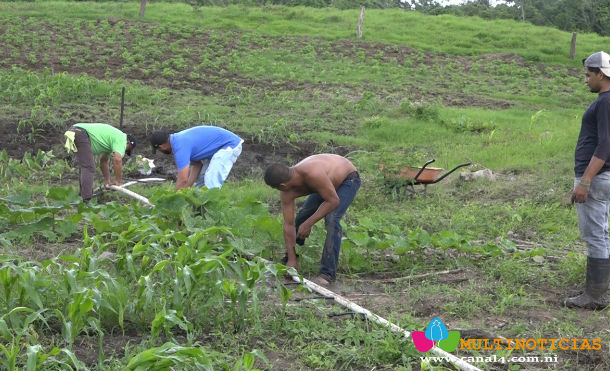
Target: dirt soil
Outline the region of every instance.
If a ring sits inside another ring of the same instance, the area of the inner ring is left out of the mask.
[[[8,56],[0,62],[0,67],[8,68],[13,64],[34,71],[49,69],[55,72],[67,72],[73,74],[85,74],[99,79],[120,78],[129,81],[136,80],[153,87],[176,89],[194,89],[204,95],[225,94],[229,88],[241,86],[260,90],[319,91],[332,93],[338,86],[334,83],[284,80],[279,81],[263,77],[253,78],[234,72],[226,64],[233,52],[248,49],[256,50],[270,48],[299,52],[305,49],[313,49],[317,55],[331,54],[336,57],[354,61],[371,60],[402,65],[409,60],[413,67],[424,65],[430,67],[452,63],[468,71],[473,63],[472,58],[461,56],[449,56],[433,52],[422,53],[409,47],[348,40],[331,42],[323,39],[301,36],[262,36],[252,40],[247,32],[232,30],[202,30],[183,32],[178,29],[167,30],[161,36],[157,34],[158,25],[153,22],[147,23],[124,19],[95,20],[95,27],[89,29],[80,23],[73,24],[67,23],[62,27],[41,22],[28,25],[27,32],[49,35],[49,40],[41,46],[36,43],[23,45],[19,48],[6,44],[0,45],[0,54]],[[416,100],[429,101],[441,98],[446,106],[475,106],[499,108],[508,108],[512,102],[449,90],[441,85],[436,89],[422,89],[415,81],[412,85],[401,87],[399,91],[391,91],[384,87],[380,95],[408,92]],[[141,34],[146,42],[157,42],[161,39],[163,44],[155,44],[162,53],[140,61],[137,68],[123,58],[119,46],[100,39],[96,31],[107,22],[111,25],[113,34],[119,35],[123,43],[121,47],[130,52],[139,50],[136,34]],[[184,55],[180,66],[176,66],[175,75],[164,76],[159,66],[171,65],[174,53],[162,48],[172,44],[180,45],[180,50],[192,50],[190,54]],[[515,54],[489,54],[478,57],[492,65],[496,61],[523,66],[528,66],[521,57]],[[200,66],[202,52],[214,61],[224,61],[217,66]],[[70,40],[72,46],[78,47],[78,56],[71,55],[64,44],[65,40]],[[544,74],[547,66],[540,64],[535,66]],[[578,69],[572,69],[563,73],[578,74]],[[341,85],[343,89],[358,89],[354,86]],[[93,63],[101,58],[106,62],[101,64]],[[30,21],[28,17],[23,17],[24,22]]]
[[[310,142],[303,142],[295,144],[287,144],[278,148],[268,144],[263,143],[253,142],[246,140],[243,144],[243,149],[241,154],[232,169],[227,181],[249,178],[262,178],[266,167],[275,162],[280,162],[292,165],[293,163],[313,154],[318,153],[318,144]],[[174,162],[173,156],[160,153],[152,154],[150,147],[145,147],[140,153],[145,157],[154,159],[156,166],[152,175],[172,179],[176,179],[176,168]]]
[[[63,136],[63,130],[57,130],[52,128],[37,132],[33,141],[29,141],[26,133],[18,131],[19,120],[17,118],[13,119],[4,118],[0,116],[0,134],[3,144],[0,150],[6,150],[9,156],[15,158],[22,158],[24,153],[27,152],[34,154],[39,150],[47,151],[53,148]]]
[[[481,270],[466,269],[451,275],[432,275],[422,278],[402,280],[398,282],[387,282],[388,274],[378,276],[372,275],[356,279],[342,276],[329,287],[330,290],[388,320],[412,317],[430,319],[437,317],[441,318],[449,330],[459,330],[463,339],[476,338],[555,338],[558,334],[544,333],[536,336],[526,331],[522,334],[511,334],[508,329],[517,317],[523,319],[530,328],[544,328],[545,324],[569,319],[563,318],[571,315],[558,311],[565,293],[560,291],[555,286],[529,287],[529,291],[539,292],[542,302],[550,307],[548,312],[537,307],[527,311],[507,309],[502,315],[492,314],[478,318],[467,318],[472,325],[466,328],[460,325],[464,315],[452,316],[443,311],[443,306],[455,300],[446,292],[434,293],[420,299],[414,299],[408,293],[417,286],[425,283],[440,284],[449,284],[454,287],[466,287],[480,282],[480,294],[490,294],[484,283],[486,279]],[[610,366],[610,356],[606,351],[584,350],[556,350],[558,363],[518,363],[524,370],[570,369],[607,370]],[[316,293],[301,292],[296,291],[292,299],[295,305],[304,305],[315,306],[317,311],[322,311],[328,315],[329,319],[338,320],[353,311],[336,304],[331,300],[316,299]],[[563,338],[593,338],[589,334],[593,334],[605,325],[592,311],[581,310],[578,315],[582,317],[583,335],[561,333]],[[487,365],[491,371],[508,371],[509,364],[495,363]],[[399,320],[398,325],[409,331],[424,331],[424,328],[410,328],[401,325]],[[525,354],[515,350],[511,356],[521,356]],[[492,355],[491,351],[482,351],[480,356]],[[463,351],[458,356],[468,356],[473,354]],[[534,351],[528,355],[537,355]]]
[[[311,142],[289,143],[281,145],[273,145],[259,142],[241,133],[236,133],[245,139],[242,153],[236,162],[227,180],[262,177],[266,167],[275,162],[282,162],[291,165],[304,158],[323,150],[319,144]],[[36,141],[31,142],[28,137],[17,132],[18,121],[6,119],[0,119],[0,135],[5,139],[3,148],[9,156],[17,159],[22,158],[25,151],[35,153],[39,150],[48,151],[52,149],[57,157],[67,159],[71,157],[63,150],[64,132],[69,126],[62,128],[47,127],[36,134]],[[154,159],[155,167],[152,176],[157,176],[175,180],[177,172],[173,157],[159,152],[153,155],[145,128],[137,125],[125,125],[123,131],[134,134],[138,142],[134,154],[138,154],[148,158]],[[334,153],[344,155],[349,152],[349,148],[333,146]],[[133,177],[141,177],[136,173],[125,173],[126,178]]]

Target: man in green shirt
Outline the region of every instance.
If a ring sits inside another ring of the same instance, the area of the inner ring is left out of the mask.
[[[121,184],[122,170],[122,157],[126,154],[131,156],[131,151],[135,148],[136,144],[135,137],[130,134],[126,134],[111,125],[99,123],[79,123],[72,126],[65,134],[67,139],[66,148],[70,151],[76,152],[79,166],[80,179],[80,193],[84,202],[88,202],[93,196],[93,183],[95,171],[94,155],[100,155],[100,167],[105,180],[105,186]],[[111,158],[114,169],[114,180],[111,181],[109,164]]]

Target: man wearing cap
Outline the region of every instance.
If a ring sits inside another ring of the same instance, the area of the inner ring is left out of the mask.
[[[241,153],[243,140],[238,136],[230,131],[216,126],[198,126],[171,134],[164,130],[155,131],[150,139],[154,154],[158,150],[166,154],[173,154],[176,166],[178,170],[176,184],[176,189],[188,188],[194,185],[196,187],[221,188],[224,182],[228,176],[233,165]]]
[[[79,168],[80,194],[86,204],[93,196],[93,187],[95,168],[94,155],[101,155],[100,160],[100,167],[105,180],[105,186],[114,185],[120,185],[122,176],[122,157],[126,154],[130,156],[132,151],[136,145],[135,137],[130,134],[126,134],[111,125],[99,123],[79,123],[72,126],[69,130],[65,132],[66,140],[66,149],[70,152],[76,152]],[[114,169],[114,180],[111,179],[109,165],[111,157]]]
[[[575,176],[572,200],[576,205],[581,238],[586,242],[587,252],[586,280],[583,294],[566,299],[565,305],[572,308],[603,309],[608,305],[606,294],[610,280],[610,242],[608,228],[608,210],[610,203],[610,55],[600,51],[583,60],[585,81],[591,92],[599,94],[597,98],[587,109],[583,115],[581,128],[575,151]]]

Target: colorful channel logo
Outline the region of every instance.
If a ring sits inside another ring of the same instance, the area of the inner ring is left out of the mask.
[[[436,345],[441,349],[447,352],[453,352],[458,346],[460,338],[460,331],[448,331],[444,323],[439,319],[435,317],[430,322],[427,327],[425,332],[419,331],[415,331],[411,333],[412,339],[416,349],[420,352],[427,352]]]

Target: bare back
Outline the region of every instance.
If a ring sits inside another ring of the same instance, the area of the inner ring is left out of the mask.
[[[316,192],[320,193],[322,184],[330,182],[336,190],[350,173],[357,171],[356,167],[347,159],[339,155],[331,154],[317,154],[304,159],[291,168],[299,176],[300,180],[299,184],[294,185],[293,191],[304,195]]]

